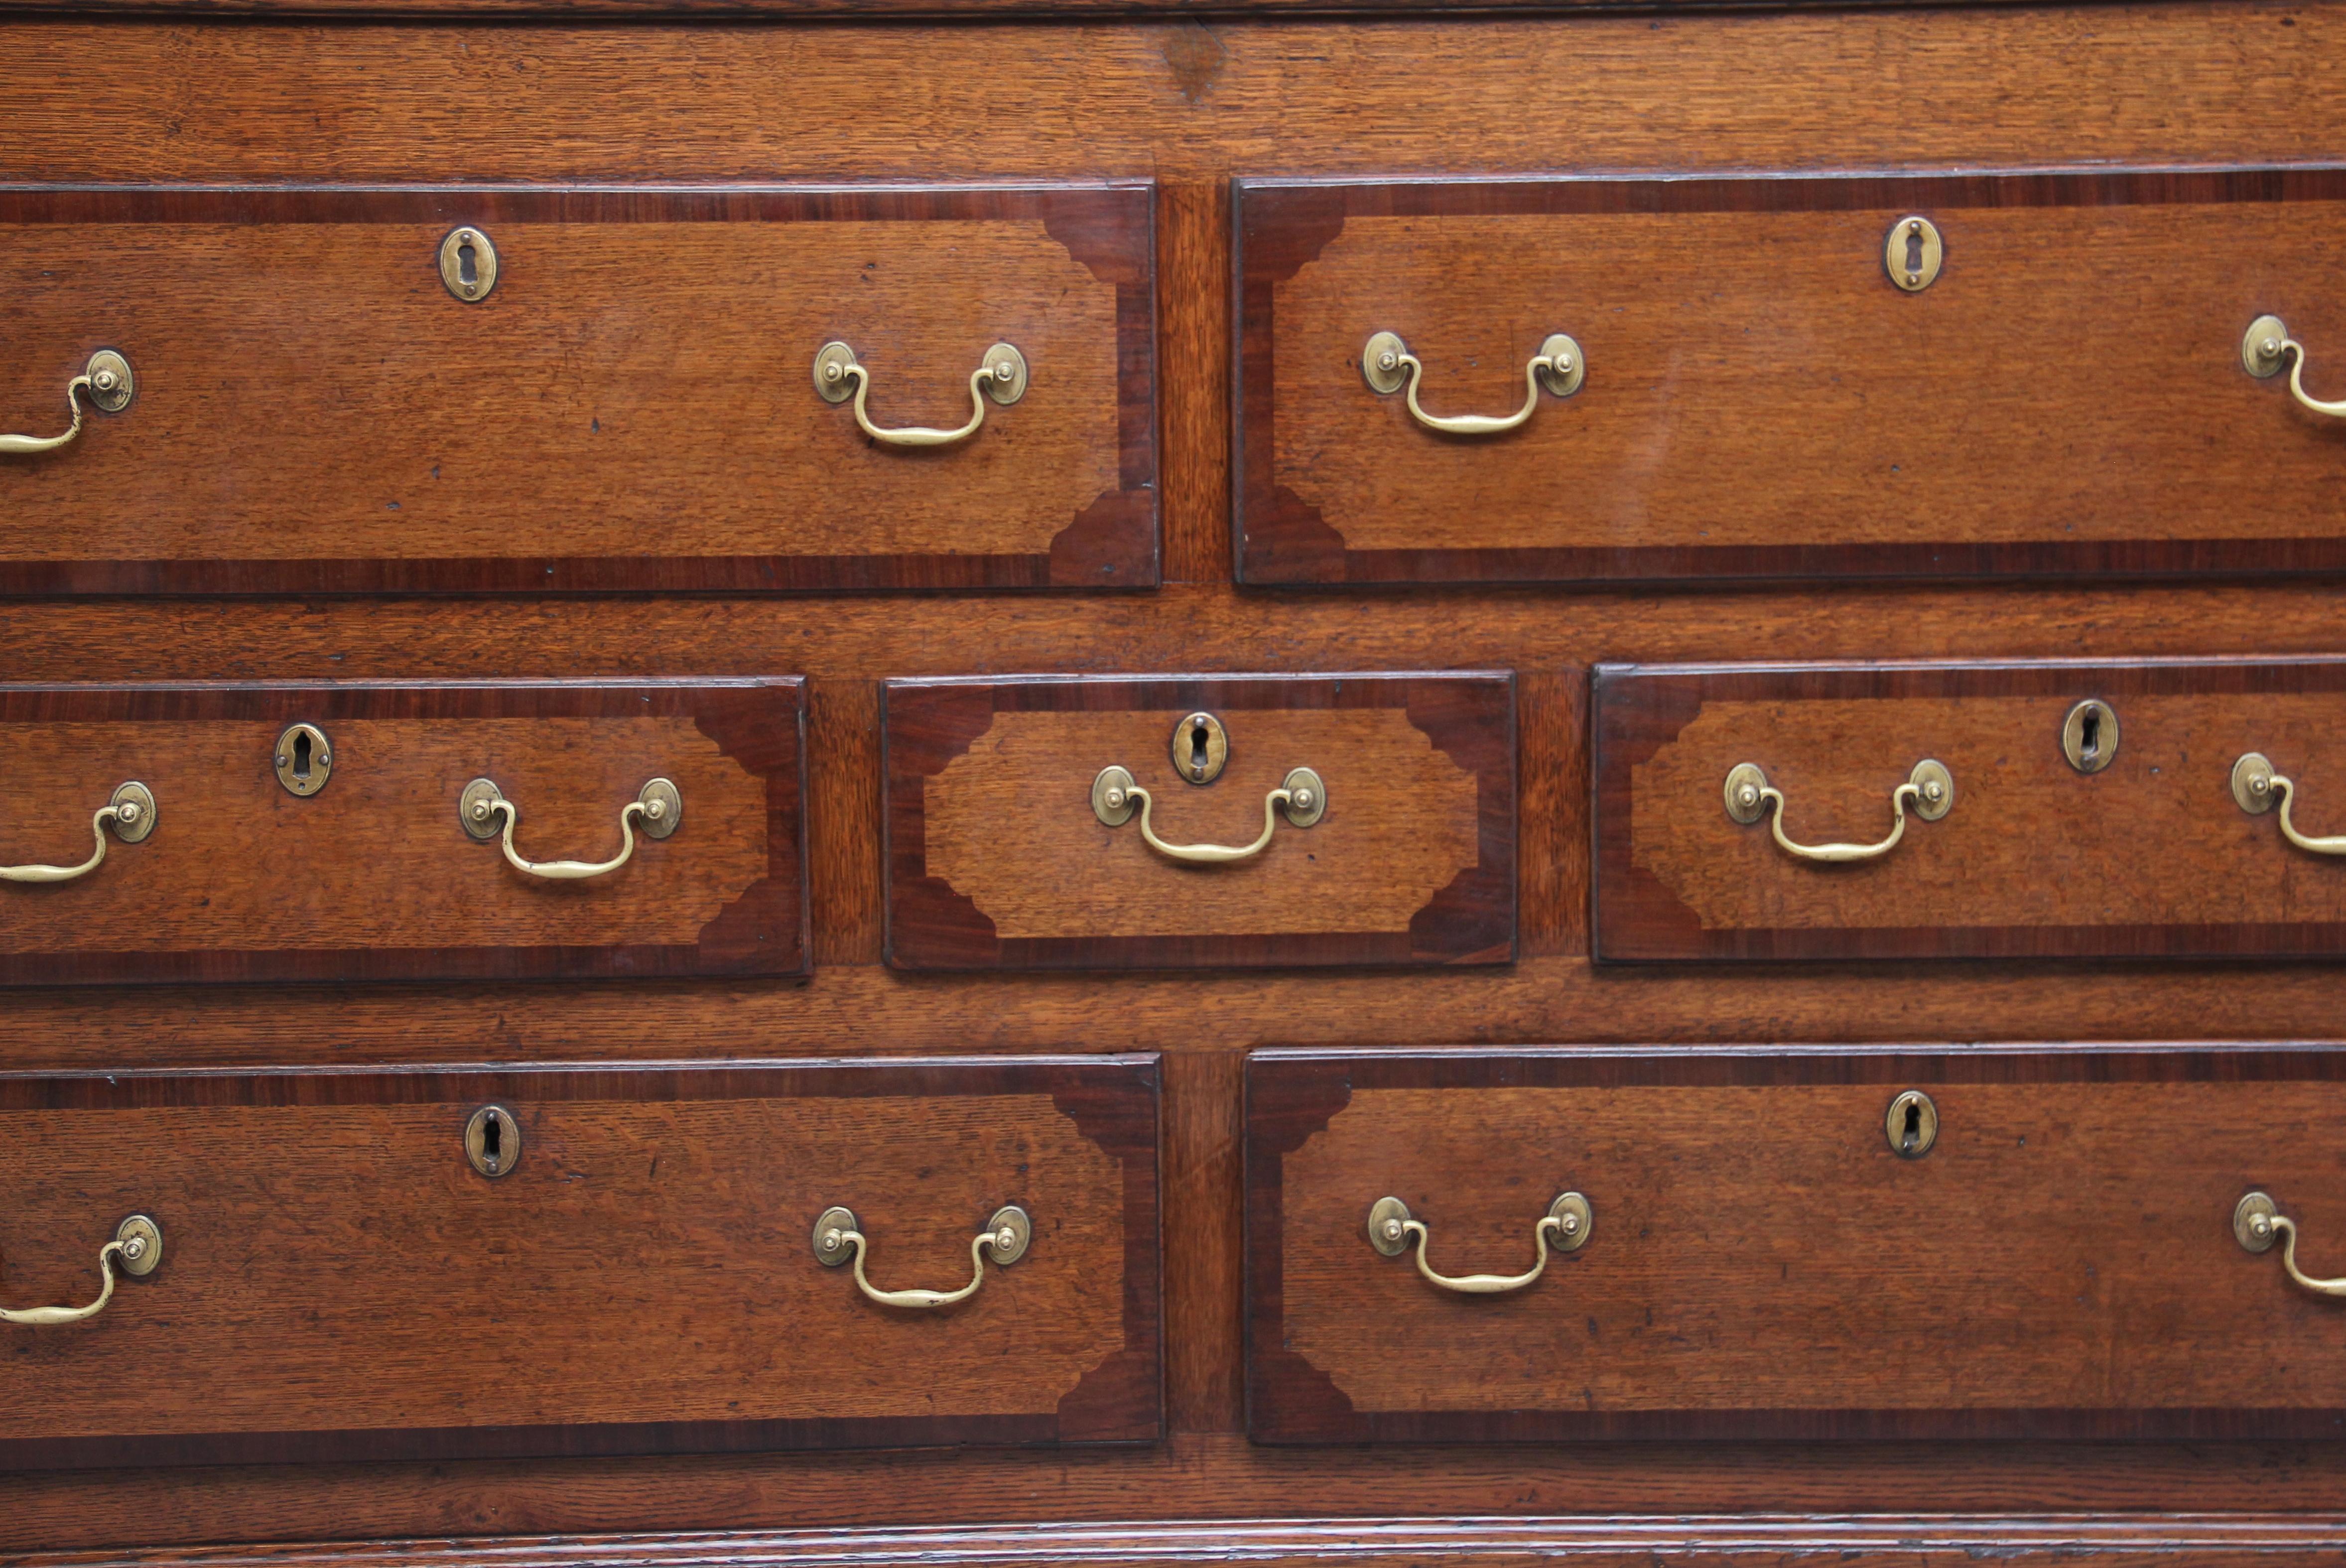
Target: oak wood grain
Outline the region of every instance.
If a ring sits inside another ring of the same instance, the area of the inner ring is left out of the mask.
[[[786,678],[712,682],[0,687],[0,789],[10,801],[7,859],[71,864],[89,854],[89,818],[124,779],[147,784],[157,804],[151,836],[128,844],[111,832],[104,862],[68,882],[1,884],[15,912],[0,938],[0,977],[17,983],[803,972],[806,964],[801,682]],[[664,840],[640,833],[628,863],[585,881],[548,882],[507,867],[496,844],[472,840],[457,819],[458,796],[476,776],[493,779],[517,810],[516,851],[528,858],[607,860],[620,849],[620,811],[656,776],[676,783],[685,808],[681,825]],[[332,768],[319,793],[299,798],[280,784],[272,763],[280,734],[292,722],[311,722],[327,736]]]
[[[2307,1250],[2346,1229],[2331,1122],[2344,1061],[2332,1052],[2250,1050],[2129,1055],[1513,1053],[1258,1054],[1250,1061],[1250,1431],[1270,1441],[1659,1437],[2067,1436],[2329,1437],[2346,1428],[2331,1368],[2346,1351],[2346,1323],[2231,1236],[2232,1206],[2251,1188],[2269,1188],[2303,1226]],[[1379,1196],[1398,1195],[1429,1230],[1429,1263],[1441,1273],[1516,1273],[1532,1264],[1532,1226],[1564,1189],[1585,1192],[1595,1211],[1588,1241],[1518,1292],[1477,1298],[1440,1290],[1369,1245],[1364,1219]],[[1885,1107],[1909,1086],[1936,1101],[1938,1139],[1921,1158],[1901,1159],[1884,1132]]]
[[[2346,540],[2320,495],[2338,455],[2339,431],[2241,368],[2240,335],[2260,312],[2280,311],[2309,345],[2341,334],[2317,298],[2321,255],[2346,235],[2346,178],[2338,170],[2277,168],[1897,178],[1584,178],[1371,184],[1237,183],[1240,574],[1249,582],[1341,582],[2332,571],[2346,562]],[[1420,429],[1399,395],[1379,396],[1359,370],[1362,345],[1378,331],[1397,332],[1424,365],[1420,398],[1433,412],[1513,412],[1524,401],[1525,363],[1552,331],[1577,340],[1588,379],[1570,398],[1543,392],[1527,424],[1501,437],[1465,439]],[[1905,215],[1933,219],[1948,256],[1935,283],[1910,295],[1886,276],[1882,241]]]
[[[135,367],[138,398],[59,451],[0,463],[0,590],[59,592],[1148,585],[1156,580],[1150,189],[1121,187],[872,190],[18,190],[0,193],[0,286],[15,302],[18,348],[0,375],[0,406],[16,428],[56,420],[66,385],[95,347],[120,350]],[[970,416],[970,374],[993,341],[1016,344],[1033,377],[1024,397],[952,448],[903,450],[870,440],[811,383],[816,350],[845,340],[868,371],[876,424],[958,427]],[[493,291],[468,304],[443,286],[437,252],[455,224],[477,227],[498,254]]]
[[[895,682],[886,687],[891,962],[905,968],[1268,966],[1278,963],[1502,963],[1513,956],[1515,821],[1513,680],[1489,673],[1321,677],[1158,677]],[[1218,866],[1179,864],[1141,840],[1137,820],[1110,828],[1089,803],[1094,779],[1109,765],[1126,767],[1150,794],[1155,830],[1166,841],[1245,845],[1260,838],[1268,796],[1295,767],[1312,767],[1324,781],[1326,816],[1308,829],[1281,818],[1259,856]],[[1188,714],[1215,713],[1229,739],[1227,770],[1205,786],[1188,785],[1173,767],[1171,739]]]
[[[2289,846],[2274,815],[2243,812],[2229,788],[2235,759],[2259,750],[2296,782],[2300,830],[2321,832],[2346,783],[2327,746],[2346,707],[2346,667],[2331,660],[2166,661],[2103,665],[2066,663],[1701,669],[1601,667],[1595,682],[1600,958],[2329,954],[2346,943],[2346,891],[2327,859]],[[1823,867],[1786,855],[1763,822],[1738,825],[1722,808],[1723,779],[1739,762],[1756,762],[1785,797],[1785,833],[1795,841],[1877,841],[1891,830],[1890,794],[1925,756],[1942,760],[1954,779],[1955,806],[1938,822],[1910,820],[1903,840],[1879,860]],[[2081,773],[2066,760],[2059,738],[2068,708],[2091,696],[2117,714],[2116,752],[2101,772]]]
[[[122,1213],[148,1213],[165,1228],[164,1263],[80,1325],[8,1329],[0,1380],[12,1416],[0,1454],[8,1468],[252,1460],[1148,1438],[1158,1431],[1154,1060],[1116,1056],[1012,1064],[959,1061],[751,1068],[0,1079],[0,1183],[10,1194],[5,1240],[12,1304],[87,1299],[96,1249]],[[955,1288],[969,1278],[971,1239],[997,1206],[1016,1201],[1036,1225],[1032,1249],[957,1308],[931,1313],[879,1307],[812,1253],[813,1217],[834,1203],[854,1209],[881,1288]],[[486,1102],[511,1107],[522,1142],[506,1176],[485,1180],[463,1157],[466,1117]]]

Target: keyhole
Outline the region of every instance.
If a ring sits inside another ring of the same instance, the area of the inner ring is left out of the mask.
[[[2088,709],[2083,716],[2081,720],[2079,750],[2083,759],[2090,761],[2096,758],[2099,748],[2101,719],[2097,710]]]
[[[310,778],[311,759],[311,742],[308,733],[297,733],[293,748],[293,774],[298,780],[306,783]]]
[[[478,287],[477,252],[469,239],[461,243],[458,251],[459,273],[460,281],[469,291]],[[1918,245],[1919,241],[1910,241],[1910,245]],[[1909,253],[1919,254],[1918,249]]]
[[[1190,732],[1190,769],[1193,779],[1203,779],[1208,766],[1208,745],[1209,733],[1205,724],[1201,721],[1193,723]]]
[[[1911,280],[1918,279],[1923,269],[1924,246],[1921,225],[1917,223],[1909,223],[1906,238],[1905,267]]]
[[[1921,1140],[1921,1106],[1919,1102],[1909,1102],[1904,1108],[1902,1149],[1908,1152],[1914,1151]]]
[[[502,1115],[493,1112],[484,1122],[482,1135],[483,1162],[487,1171],[493,1174],[499,1168],[502,1157]],[[1909,1107],[1911,1126],[1913,1108]]]

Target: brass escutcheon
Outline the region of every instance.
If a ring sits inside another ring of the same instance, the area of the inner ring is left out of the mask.
[[[1939,231],[1929,219],[1912,214],[1894,222],[1885,239],[1883,251],[1884,268],[1891,280],[1901,290],[1912,294],[1928,289],[1939,275],[1943,258],[1943,244]]]
[[[2080,773],[2092,774],[2108,768],[2117,753],[2120,733],[2116,714],[2109,705],[2097,699],[2085,699],[2075,704],[2065,717],[2061,738],[2062,751],[2070,765]]]
[[[522,1132],[513,1114],[503,1105],[490,1105],[477,1109],[467,1121],[463,1140],[467,1163],[481,1176],[496,1180],[509,1174],[518,1163],[522,1147]]]
[[[1171,754],[1175,769],[1185,780],[1197,786],[1209,783],[1219,777],[1228,760],[1229,742],[1225,728],[1214,715],[1202,711],[1189,715],[1177,724],[1171,740]]]
[[[1918,1159],[1928,1154],[1934,1145],[1939,1126],[1939,1115],[1933,1098],[1923,1091],[1909,1089],[1896,1095],[1891,1103],[1883,1123],[1891,1150],[1902,1159]]]
[[[486,299],[496,286],[500,263],[495,247],[485,233],[472,227],[460,227],[444,237],[438,250],[438,270],[444,286],[453,296],[464,302],[476,303]]]
[[[317,726],[301,721],[290,727],[279,736],[273,753],[274,771],[283,789],[301,799],[314,796],[324,788],[332,769],[332,749],[324,732]]]

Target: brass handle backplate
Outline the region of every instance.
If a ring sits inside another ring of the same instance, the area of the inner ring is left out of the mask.
[[[2346,855],[2346,836],[2308,836],[2296,829],[2290,817],[2294,793],[2292,779],[2278,774],[2270,759],[2262,753],[2251,751],[2237,759],[2230,776],[2231,793],[2243,810],[2260,815],[2279,805],[2279,823],[2287,841],[2310,852],[2325,855]]]
[[[36,1327],[63,1326],[90,1319],[100,1312],[110,1303],[116,1286],[115,1266],[118,1263],[124,1274],[133,1278],[144,1278],[154,1272],[163,1257],[163,1238],[158,1224],[144,1215],[132,1215],[120,1222],[113,1237],[102,1247],[98,1257],[103,1286],[96,1301],[79,1308],[54,1307],[0,1310],[0,1323]]]
[[[1551,1256],[1551,1236],[1556,1249],[1572,1253],[1586,1244],[1593,1228],[1593,1213],[1588,1200],[1578,1192],[1567,1191],[1558,1196],[1535,1227],[1536,1262],[1528,1271],[1513,1277],[1482,1274],[1454,1277],[1434,1272],[1426,1260],[1427,1226],[1413,1217],[1405,1202],[1390,1195],[1376,1201],[1368,1217],[1368,1237],[1373,1248],[1385,1257],[1397,1257],[1407,1249],[1413,1236],[1416,1245],[1416,1268],[1426,1280],[1443,1288],[1464,1294],[1488,1295],[1511,1292],[1529,1287],[1542,1276]]]
[[[1137,785],[1127,769],[1111,764],[1096,777],[1091,792],[1091,805],[1098,820],[1110,827],[1121,827],[1138,809],[1142,837],[1149,847],[1170,859],[1188,863],[1208,864],[1244,860],[1260,853],[1270,844],[1281,813],[1293,827],[1309,830],[1326,814],[1326,789],[1314,769],[1300,767],[1290,770],[1280,786],[1266,793],[1262,832],[1246,846],[1168,843],[1155,835],[1151,822],[1153,799],[1148,790]]]
[[[2346,1278],[2319,1279],[2302,1273],[2294,1258],[2298,1230],[2293,1221],[2280,1213],[2274,1200],[2263,1191],[2250,1191],[2237,1203],[2233,1217],[2234,1235],[2244,1249],[2255,1255],[2270,1250],[2277,1238],[2283,1243],[2282,1264],[2289,1278],[2302,1288],[2326,1297],[2346,1297]]]
[[[868,1280],[863,1258],[868,1244],[852,1210],[842,1207],[828,1207],[817,1219],[812,1237],[815,1256],[825,1267],[834,1267],[852,1261],[854,1280],[863,1295],[882,1306],[913,1308],[932,1308],[951,1306],[974,1295],[984,1282],[988,1254],[1000,1268],[1014,1264],[1025,1255],[1032,1240],[1032,1221],[1024,1207],[1010,1204],[996,1210],[970,1245],[974,1274],[967,1285],[950,1292],[921,1289],[881,1290]]]
[[[90,356],[82,373],[68,381],[67,396],[71,418],[67,431],[56,436],[41,437],[0,433],[0,454],[33,454],[51,451],[69,443],[81,433],[84,418],[80,394],[87,393],[92,404],[106,413],[117,413],[128,405],[135,392],[135,378],[126,357],[112,350],[100,350]]]
[[[982,427],[988,400],[1004,407],[1019,402],[1028,386],[1029,372],[1024,357],[1015,346],[999,341],[987,350],[969,380],[974,412],[965,425],[951,430],[920,427],[884,428],[872,423],[866,408],[871,376],[846,342],[835,341],[825,344],[815,358],[813,374],[817,392],[833,404],[852,398],[854,417],[861,429],[874,441],[896,446],[930,447],[956,443],[974,434]]]
[[[1802,844],[1787,838],[1783,827],[1784,796],[1769,783],[1763,770],[1756,763],[1738,763],[1725,778],[1724,795],[1727,812],[1734,821],[1748,826],[1771,811],[1771,832],[1778,846],[1795,858],[1819,862],[1841,863],[1871,860],[1886,854],[1901,842],[1907,824],[1908,807],[1924,821],[1936,821],[1946,815],[1954,802],[1954,785],[1949,769],[1933,759],[1915,763],[1908,780],[1892,790],[1893,827],[1886,838],[1870,844],[1842,843]]]
[[[1423,427],[1445,434],[1476,436],[1502,433],[1523,426],[1536,410],[1543,388],[1561,399],[1579,391],[1585,376],[1585,361],[1576,341],[1564,333],[1551,334],[1525,367],[1526,398],[1521,408],[1513,414],[1435,416],[1424,412],[1418,399],[1423,366],[1398,334],[1380,330],[1368,340],[1362,356],[1362,373],[1372,391],[1382,396],[1405,390],[1405,403],[1412,416]]]
[[[2258,379],[2268,379],[2279,373],[2286,362],[2290,369],[2290,389],[2296,402],[2312,412],[2332,417],[2346,417],[2346,401],[2323,401],[2310,396],[2302,385],[2306,353],[2301,343],[2290,337],[2283,321],[2277,316],[2262,315],[2250,323],[2241,343],[2241,358],[2245,369]]]
[[[499,836],[501,817],[503,854],[514,867],[530,875],[551,880],[580,880],[600,876],[617,870],[630,860],[636,844],[633,828],[639,821],[646,835],[659,840],[668,838],[680,827],[682,809],[678,786],[665,778],[655,778],[645,784],[637,799],[627,803],[619,815],[624,844],[617,856],[600,862],[568,860],[533,861],[519,855],[513,841],[519,810],[493,780],[478,777],[467,784],[459,798],[459,820],[471,837],[484,841]]]
[[[0,881],[27,883],[53,883],[75,880],[96,870],[105,861],[107,847],[107,827],[111,822],[117,838],[126,843],[139,843],[150,835],[158,823],[156,799],[145,784],[130,780],[116,788],[107,804],[97,809],[92,820],[95,844],[92,856],[72,867],[43,864],[0,866]]]

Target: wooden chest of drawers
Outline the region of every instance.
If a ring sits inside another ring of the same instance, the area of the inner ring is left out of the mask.
[[[1834,8],[1402,0],[0,0],[0,1563],[1066,1564],[2152,1564],[2346,1563],[2346,1240],[2342,530],[2346,6],[2241,0]]]

